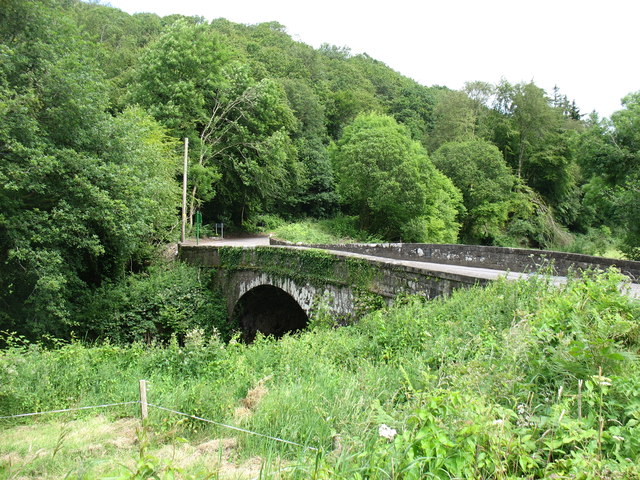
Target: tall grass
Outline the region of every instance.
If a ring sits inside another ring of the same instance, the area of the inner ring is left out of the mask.
[[[263,227],[256,230],[273,233],[276,237],[287,241],[314,244],[333,244],[358,242],[363,243],[377,243],[383,241],[358,227],[357,217],[353,216],[339,215],[332,218],[318,220],[310,219],[287,223],[282,220],[278,221],[271,216],[263,223]]]
[[[9,347],[0,353],[0,412],[4,414],[137,399],[137,379],[150,381],[149,402],[322,449],[320,460],[296,447],[238,433],[243,456],[258,455],[288,458],[290,478],[550,478],[637,478],[640,459],[640,367],[637,356],[640,346],[640,305],[617,291],[622,278],[610,273],[573,279],[564,287],[552,287],[542,279],[515,282],[499,281],[483,288],[456,291],[450,298],[426,302],[420,299],[405,299],[394,306],[370,314],[357,324],[336,329],[321,326],[278,340],[259,336],[251,346],[191,332],[182,347],[175,341],[166,346],[137,343],[130,345],[68,343],[52,350],[8,338]],[[151,422],[156,429],[177,428],[185,437],[202,439],[231,433],[152,409]],[[392,441],[378,435],[382,423],[399,432]]]

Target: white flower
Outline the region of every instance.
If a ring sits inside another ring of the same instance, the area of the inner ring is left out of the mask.
[[[591,377],[596,383],[602,386],[610,386],[612,385],[611,380],[610,378],[600,375],[595,375]]]
[[[397,431],[394,429],[390,427],[385,424],[381,424],[379,428],[379,436],[380,436],[389,440],[393,440],[396,435],[397,435]]]
[[[612,435],[612,438],[616,440],[621,442],[624,441],[624,437],[616,435]]]
[[[504,424],[504,420],[502,419],[497,419],[492,422],[493,425],[500,425]]]

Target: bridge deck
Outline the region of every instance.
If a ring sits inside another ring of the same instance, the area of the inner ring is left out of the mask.
[[[331,250],[330,251],[337,256],[361,258],[372,261],[393,265],[401,265],[407,267],[414,268],[426,272],[438,272],[464,276],[474,279],[498,280],[498,278],[505,277],[509,280],[525,279],[538,275],[533,273],[512,272],[485,268],[442,264],[419,261],[411,261],[366,255],[350,252]],[[634,283],[628,284],[628,294],[633,298],[640,299],[640,284]],[[550,276],[551,283],[558,285],[566,283],[567,278],[562,276]],[[275,248],[285,248],[304,249],[308,247],[296,246],[272,246]]]
[[[337,256],[359,258],[390,265],[398,265],[419,270],[425,272],[435,272],[463,276],[473,279],[495,280],[502,277],[513,280],[528,278],[536,274],[515,272],[478,267],[463,266],[419,261],[403,260],[335,250],[328,250]],[[206,239],[199,242],[201,246],[229,246],[244,247],[269,246],[269,237],[248,237],[246,238],[220,239]],[[631,297],[640,299],[640,283],[631,283],[628,287],[628,293]],[[554,276],[550,280],[555,284],[561,284],[567,281],[566,277]],[[309,248],[302,246],[270,246],[274,248],[303,249]],[[187,242],[186,245],[195,245],[195,242]]]

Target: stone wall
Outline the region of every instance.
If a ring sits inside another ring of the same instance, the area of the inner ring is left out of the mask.
[[[344,316],[353,310],[353,295],[350,287],[330,284],[320,286],[306,282],[258,270],[239,270],[231,272],[219,270],[215,278],[215,285],[224,292],[227,303],[227,310],[230,317],[238,300],[249,291],[258,286],[265,285],[270,285],[281,289],[290,295],[300,306],[309,317],[320,298],[327,303],[327,309],[339,316]]]
[[[377,244],[304,245],[305,247],[342,251],[387,258],[486,268],[518,272],[537,271],[552,264],[555,275],[565,276],[571,270],[579,270],[596,269],[605,270],[611,267],[616,268],[636,282],[640,281],[640,262],[561,252],[501,247],[452,244],[436,244],[387,243]],[[271,238],[271,245],[296,245],[289,242]]]
[[[359,310],[366,309],[369,302],[387,302],[399,294],[418,294],[430,299],[450,294],[453,290],[479,284],[485,284],[487,280],[467,275],[436,271],[391,263],[382,259],[354,258],[340,252],[324,252],[316,250],[268,247],[240,248],[206,246],[179,246],[179,258],[193,265],[216,268],[216,285],[223,290],[228,302],[228,311],[232,311],[237,301],[251,289],[261,285],[270,285],[282,289],[294,298],[308,314],[319,300],[327,302],[330,311],[340,317],[359,316]]]

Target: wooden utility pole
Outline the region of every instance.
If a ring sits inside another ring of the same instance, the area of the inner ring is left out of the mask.
[[[187,183],[188,161],[188,139],[186,136],[184,139],[184,158],[183,181],[182,210],[181,238],[181,243],[185,243],[186,233],[187,207]]]

